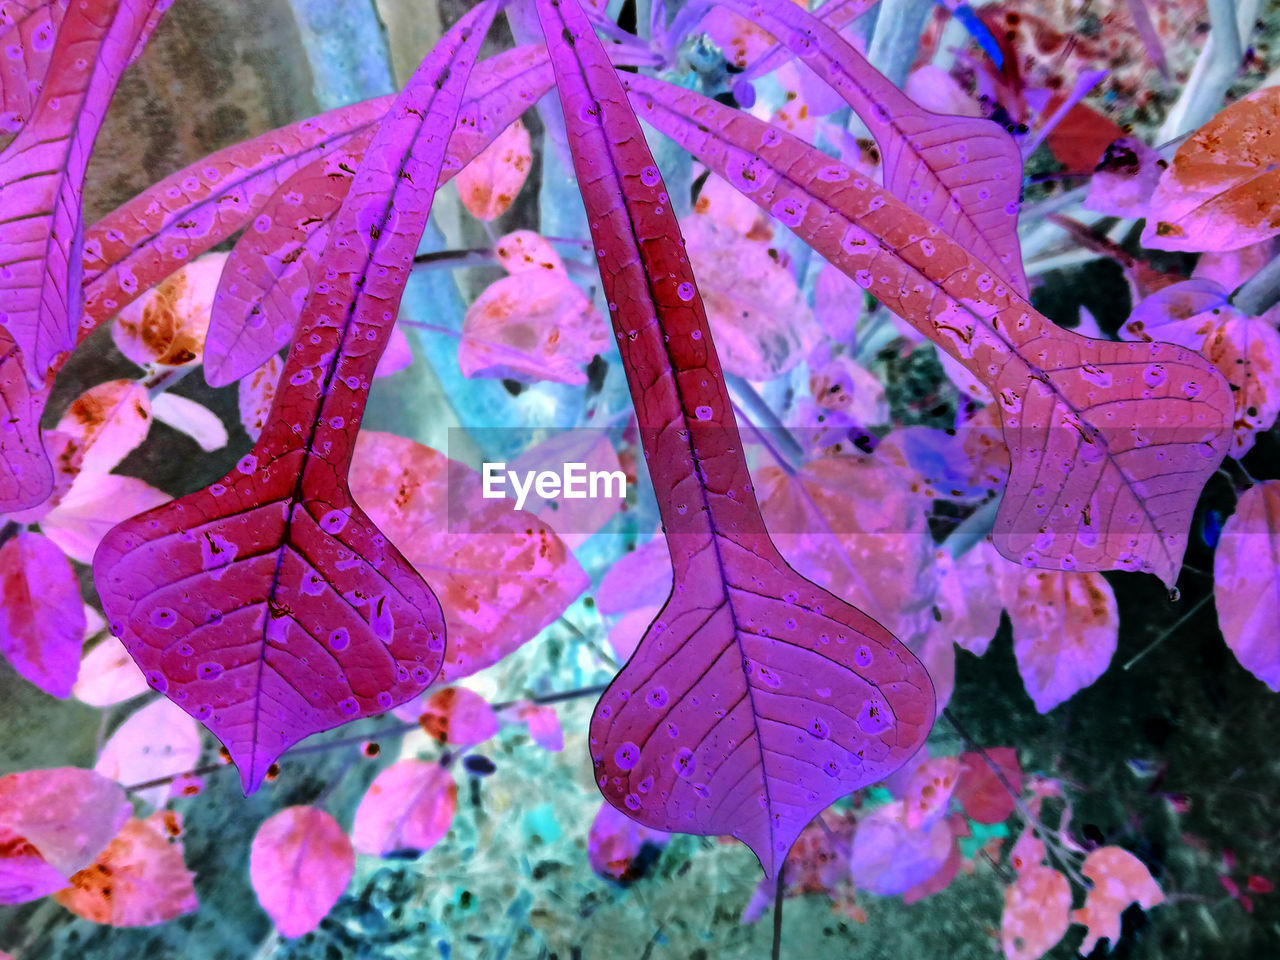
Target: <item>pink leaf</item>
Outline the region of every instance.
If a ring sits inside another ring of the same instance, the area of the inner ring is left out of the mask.
[[[1015,654],[1025,687],[1039,712],[1046,713],[1098,679],[1109,664],[1116,649],[1119,625],[1117,606],[1111,586],[1099,574],[1030,570],[1005,563],[998,570],[999,591],[1011,619]]]
[[[41,520],[41,530],[71,558],[81,563],[90,564],[100,542],[114,525],[169,501],[168,495],[135,478],[110,474],[81,474],[59,505]]]
[[[293,806],[281,810],[263,822],[254,837],[250,851],[250,880],[259,902],[285,938],[296,938],[314,930],[329,912],[345,890],[354,873],[355,855],[351,841],[331,815],[315,807]]]
[[[0,258],[7,266],[0,274],[1,321],[21,349],[29,384],[38,390],[58,356],[74,347],[81,318],[82,251],[84,239],[81,194],[92,145],[131,53],[155,24],[152,14],[157,0],[105,0],[99,3],[79,3],[70,8],[58,31],[48,70],[51,82],[44,85],[27,124],[0,153],[0,226],[5,228]]]
[[[466,746],[482,743],[497,734],[499,727],[497,716],[486,700],[476,692],[462,687],[449,687],[433,692],[426,700],[418,720],[424,730],[440,742]]]
[[[586,497],[571,499],[566,488],[557,498],[543,499],[532,487],[523,508],[549,525],[570,549],[577,549],[625,506],[626,476],[621,469],[617,451],[605,432],[587,429],[561,431],[527,450],[510,463],[508,469],[524,476],[530,472],[551,471],[558,474],[575,464],[575,475],[566,474],[566,483],[573,476],[577,477],[573,484],[586,492]]]
[[[69,0],[12,0],[0,10],[0,133],[13,133],[18,131],[30,116],[42,88],[55,45],[55,40]]]
[[[242,378],[238,385],[238,404],[242,425],[252,440],[256,442],[260,437],[267,422],[274,401],[284,363],[273,353],[262,366]]]
[[[1090,181],[1088,194],[1083,204],[1086,209],[1113,216],[1138,218],[1147,216],[1148,204],[1162,172],[1168,165],[1154,149],[1135,137],[1126,136],[1109,144]]]
[[[520,120],[516,119],[498,135],[496,139],[458,173],[457,182],[460,197],[464,205],[473,216],[485,221],[493,220],[507,211],[523,186],[532,165],[532,156],[529,133]]]
[[[627,74],[623,77],[645,118],[782,220],[819,252],[968,368],[997,399],[1014,466],[996,519],[994,541],[1001,553],[1041,567],[1087,570],[1116,568],[1154,572],[1170,586],[1177,577],[1198,492],[1227,451],[1232,400],[1226,382],[1203,359],[1175,346],[1108,343],[1081,338],[1057,327],[935,226],[844,165],[748,115],[647,77]]]
[[[140,366],[155,364],[167,367],[181,367],[197,363],[202,355],[214,296],[227,258],[226,253],[212,253],[186,264],[155,287],[123,308],[112,325],[112,340],[124,355]]]
[[[904,798],[904,822],[908,829],[917,830],[934,822],[945,813],[961,772],[961,761],[957,756],[931,758],[918,769],[909,780]]]
[[[1009,747],[986,748],[985,753],[967,752],[961,755],[962,767],[955,791],[956,798],[968,816],[979,823],[990,824],[1003,822],[1011,815],[1016,806],[1016,796],[1022,788],[1022,773],[1015,748]],[[987,759],[995,763],[1008,785],[991,769]]]
[[[495,245],[495,252],[501,264],[511,274],[527,271],[545,270],[562,274],[566,272],[562,259],[549,242],[534,231],[528,230],[517,230],[500,237]]]
[[[1006,888],[1001,928],[1001,941],[1006,960],[1037,960],[1060,941],[1068,929],[1071,894],[1067,878],[1057,871],[1046,867],[1036,866],[1023,870],[1012,885]]]
[[[519,706],[516,710],[516,717],[527,725],[531,739],[537,745],[550,752],[561,752],[564,746],[564,737],[556,709],[552,706],[527,703]]]
[[[995,555],[991,547],[984,540],[954,561],[946,550],[939,550],[936,559],[939,575],[937,607],[939,619],[936,629],[976,656],[984,655],[999,626],[1003,606],[997,593],[990,588],[994,581],[996,565],[1005,562]]]
[[[434,846],[449,830],[457,807],[457,785],[448,770],[436,763],[412,759],[399,761],[378,774],[357,808],[351,834],[352,841],[357,852],[375,856],[384,856],[403,850],[422,852]]]
[[[78,582],[66,558],[55,544],[38,533],[19,533],[0,547],[0,650],[20,675],[50,695],[61,698],[69,697],[78,672],[85,622],[85,615]]]
[[[244,792],[256,791],[269,766],[290,746],[313,733],[385,711],[419,692],[434,679],[444,654],[444,626],[438,603],[421,577],[351,499],[346,478],[373,371],[385,347],[431,204],[446,143],[434,131],[452,128],[469,71],[496,7],[489,1],[467,13],[423,62],[379,128],[336,222],[320,266],[324,280],[307,303],[266,430],[251,452],[221,481],[113,528],[95,554],[95,582],[113,633],[122,639],[151,682],[221,738],[239,769]]]
[[[104,746],[94,767],[95,772],[125,785],[171,776],[196,767],[200,759],[201,745],[198,727],[194,719],[169,700],[161,698],[135,712],[118,727]],[[162,806],[169,791],[166,784],[142,790],[138,795],[147,803],[154,807]]]
[[[92,706],[103,707],[126,701],[148,690],[148,686],[145,678],[120,641],[108,634],[82,658],[79,676],[71,694],[83,702]]]
[[[0,779],[0,835],[3,839],[4,856],[0,858],[0,903],[25,902],[66,886],[73,874],[89,865],[128,819],[132,809],[121,787],[91,771],[73,768],[60,768],[11,774]]]
[[[206,407],[190,399],[171,393],[161,393],[152,400],[152,414],[155,419],[187,435],[205,452],[220,450],[227,445],[229,437],[225,427],[218,416]]]
[[[545,523],[501,500],[483,499],[479,474],[431,449],[391,434],[361,431],[350,476],[351,490],[372,519],[429,580],[443,607],[448,641],[439,679],[452,683],[493,663],[525,643],[558,617],[590,581],[566,546]]]
[[[903,801],[892,801],[860,819],[854,837],[851,858],[851,869],[854,883],[860,888],[882,896],[898,895],[924,882],[937,873],[947,861],[952,849],[952,832],[945,819],[934,819],[918,828],[911,828],[905,821],[905,805]]]
[[[406,335],[401,327],[397,326],[392,329],[387,348],[380,358],[374,372],[374,377],[387,377],[406,369],[412,364],[413,360],[412,350]]]
[[[1088,932],[1080,948],[1081,956],[1089,956],[1100,939],[1108,940],[1111,950],[1117,945],[1121,932],[1121,915],[1133,902],[1139,904],[1143,910],[1149,910],[1164,901],[1163,893],[1145,865],[1134,855],[1118,847],[1106,846],[1093,850],[1085,860],[1082,871],[1094,884],[1088,892],[1084,908],[1072,911],[1071,920],[1088,926]]]
[[[644,827],[605,802],[596,814],[588,833],[588,859],[592,869],[599,876],[625,883],[635,880],[643,873],[646,864],[638,861],[646,845],[659,852],[670,840],[669,833]]]
[[[602,614],[623,613],[643,606],[660,605],[668,599],[672,589],[672,580],[670,552],[664,537],[659,535],[619,558],[603,577],[597,595],[598,608]]]
[[[1270,429],[1280,414],[1280,332],[1265,319],[1247,316],[1237,310],[1222,310],[1219,326],[1206,337],[1202,349],[1204,357],[1214,364],[1230,383],[1235,401],[1234,431],[1230,455],[1237,459],[1244,457],[1253,447],[1257,435]]]
[[[1280,633],[1276,626],[1280,621],[1280,481],[1271,480],[1257,484],[1242,494],[1233,513],[1223,527],[1214,558],[1214,593],[1219,625],[1226,643],[1243,666],[1274,691],[1280,692]]]
[[[193,884],[193,874],[185,868],[182,842],[176,838],[181,832],[181,815],[167,810],[145,819],[129,819],[92,865],[71,877],[73,887],[56,893],[54,899],[76,915],[97,923],[123,927],[152,926],[198,910],[198,904]]]
[[[129,380],[113,380],[98,385],[81,394],[72,404],[57,425],[58,430],[71,436],[77,449],[82,452],[81,471],[92,474],[107,474],[146,438],[152,419],[151,405],[147,390],[141,383]]]
[[[932,722],[932,688],[920,663],[879,624],[789,569],[765,533],[708,324],[661,177],[623,90],[577,1],[536,4],[552,57],[578,179],[599,257],[603,286],[640,422],[640,432],[672,555],[676,588],[634,655],[602,696],[591,721],[590,742],[596,781],[609,802],[637,822],[654,829],[736,837],[750,846],[771,878],[809,819],[837,798],[886,775],[916,750]]]
[[[206,361],[206,376],[215,387],[240,378],[289,341],[309,291],[320,278],[316,265],[328,240],[332,220],[350,190],[354,171],[367,151],[371,129],[297,168],[261,206],[252,226],[238,242],[223,277],[215,303]],[[550,69],[542,47],[520,47],[479,63],[470,81],[443,159],[439,182],[444,183],[542,95],[550,85]]]

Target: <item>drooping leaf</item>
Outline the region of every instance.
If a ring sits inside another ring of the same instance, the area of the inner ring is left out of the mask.
[[[789,569],[764,531],[706,317],[662,180],[616,75],[577,1],[538,0],[538,11],[552,56],[578,178],[600,263],[604,288],[640,422],[640,432],[672,556],[675,590],[637,650],[600,699],[591,721],[590,746],[597,782],[609,802],[637,822],[654,829],[736,837],[750,846],[771,878],[808,820],[835,799],[885,775],[916,751],[932,720],[932,690],[922,666],[882,626]]]
[[[1208,363],[1186,350],[1164,344],[1131,345],[1089,340],[1058,328],[949,237],[849,168],[744,113],[640,75],[622,76],[643,116],[767,210],[775,211],[806,242],[963,364],[997,397],[1014,467],[996,521],[994,543],[1003,555],[1046,568],[1147,570],[1171,585],[1177,576],[1198,491],[1220,463],[1228,444],[1232,402],[1227,384]]]
[[[71,694],[81,701],[92,706],[103,707],[122,702],[145,692],[149,689],[145,678],[118,638],[107,634],[82,658],[80,672]]]
[[[1083,908],[1072,911],[1071,920],[1088,926],[1088,932],[1080,948],[1081,957],[1089,955],[1100,940],[1107,939],[1112,950],[1117,945],[1121,931],[1121,915],[1133,902],[1146,911],[1165,901],[1162,890],[1147,868],[1137,857],[1120,847],[1106,846],[1090,851],[1081,870],[1093,883]]]
[[[207,349],[206,376],[211,385],[222,386],[243,376],[291,340],[298,314],[315,283],[321,279],[317,264],[328,241],[333,219],[350,190],[356,170],[368,147],[371,129],[295,168],[261,204],[250,229],[237,242],[217,293]],[[442,183],[450,179],[549,88],[551,71],[542,47],[523,47],[503,53],[477,65],[450,136],[439,177]]]
[[[49,539],[37,533],[22,532],[7,541],[0,548],[0,650],[19,674],[51,696],[65,698],[70,695],[79,668],[81,647],[85,625],[85,614],[78,581],[62,551]]]
[[[176,775],[197,766],[202,751],[198,727],[194,719],[169,700],[160,698],[137,711],[118,727],[103,747],[94,766],[95,772],[125,785]],[[138,792],[138,796],[153,807],[162,806],[168,793],[167,785],[160,785]]]
[[[0,834],[4,839],[0,861],[0,903],[18,903],[37,898],[67,885],[72,875],[90,864],[130,817],[131,807],[121,786],[91,771],[72,767],[21,772],[0,778]]]
[[[1179,147],[1169,168],[1162,174],[1150,201],[1142,245],[1158,249],[1196,251],[1235,249],[1280,234],[1280,215],[1276,214],[1274,198],[1280,187],[1280,173],[1276,170],[1280,152],[1280,89],[1269,87],[1254,92],[1223,109]]]
[[[1090,180],[1088,194],[1082,205],[1087,209],[1114,216],[1125,217],[1146,217],[1150,200],[1162,172],[1168,165],[1154,149],[1135,137],[1127,136],[1116,140],[1108,145]]]
[[[1240,497],[1235,511],[1223,527],[1214,558],[1214,593],[1219,625],[1225,642],[1243,666],[1274,691],[1280,692],[1280,581],[1280,481],[1271,480],[1254,485]]]
[[[1002,605],[997,592],[991,589],[995,576],[996,565],[1004,563],[984,540],[956,560],[945,550],[939,550],[935,560],[938,572],[937,611],[937,630],[977,657],[984,655],[1000,624]]]
[[[156,813],[146,819],[130,818],[92,864],[71,877],[72,887],[55,893],[54,899],[76,915],[97,923],[123,927],[157,925],[198,909],[192,873],[185,868],[181,839],[181,814],[170,811]]]
[[[1005,891],[1001,930],[1001,942],[1006,960],[1037,960],[1059,942],[1068,929],[1071,893],[1067,878],[1057,871],[1044,866],[1034,866],[1021,871],[1014,882]]]
[[[534,637],[543,627],[555,620],[590,582],[566,546],[545,523],[523,511],[515,511],[507,501],[483,498],[481,475],[427,447],[389,434],[361,431],[350,476],[351,492],[375,522],[430,583],[443,608],[448,640],[439,679],[451,683],[492,664]]]
[[[82,253],[84,238],[81,197],[89,156],[117,84],[135,49],[155,25],[156,0],[108,0],[97,3],[78,3],[70,7],[58,31],[48,69],[49,82],[45,83],[28,122],[0,153],[0,260],[5,266],[0,272],[0,321],[19,346],[29,385],[39,390],[57,357],[74,347],[82,313]]]
[[[379,773],[357,808],[351,833],[352,842],[356,851],[373,856],[384,856],[401,850],[424,851],[434,846],[450,828],[457,807],[457,786],[449,770],[436,763],[412,759],[397,762]]]
[[[137,478],[110,474],[81,474],[60,503],[40,521],[41,531],[71,558],[81,563],[90,564],[101,540],[113,526],[170,500],[168,495]]]
[[[210,452],[221,449],[227,445],[230,437],[220,418],[212,410],[188,398],[171,393],[161,393],[152,400],[152,412],[153,418],[189,436],[203,451]]]
[[[197,363],[202,356],[214,295],[227,258],[226,253],[212,253],[196,259],[177,270],[158,285],[124,307],[112,325],[112,339],[119,350],[132,361],[143,367],[154,364],[166,367],[181,367]]]
[[[1040,713],[1047,712],[1099,678],[1112,659],[1118,642],[1119,620],[1114,591],[1099,573],[1031,570],[1004,563],[997,570],[998,587],[1012,624],[1014,651],[1026,690]]]
[[[242,424],[249,437],[256,443],[266,425],[273,405],[284,364],[277,355],[272,354],[262,366],[242,378],[238,385],[238,407]]]
[[[69,0],[8,0],[0,10],[0,133],[16,133],[29,118],[37,100],[54,51],[55,41]]]
[[[250,880],[259,903],[271,918],[280,934],[287,938],[297,938],[315,929],[345,890],[355,870],[355,854],[351,841],[334,818],[323,810],[308,806],[292,806],[281,810],[263,822],[251,842],[249,866]]]
[[[84,392],[70,406],[57,425],[57,430],[71,437],[73,446],[80,454],[80,473],[107,474],[146,438],[153,418],[147,388],[139,382],[121,379],[101,383]]]
[[[510,208],[528,176],[532,163],[532,155],[529,132],[517,118],[483,151],[458,173],[457,182],[460,197],[464,205],[473,216],[486,221],[494,220]]]
[[[844,98],[863,121],[881,149],[887,191],[969,250],[1017,293],[1026,296],[1027,288],[1016,230],[1021,183],[1021,158],[1014,140],[997,124],[984,118],[935,114],[920,108],[865,60],[859,52],[821,19],[784,0],[716,0],[772,33]],[[775,208],[774,213],[787,227],[795,215]]]
[[[420,692],[437,674],[444,652],[444,626],[438,602],[413,568],[351,499],[346,478],[374,367],[385,346],[429,211],[446,145],[470,67],[496,7],[488,1],[465,15],[424,61],[381,124],[338,217],[321,263],[322,280],[308,300],[266,430],[251,452],[223,480],[112,529],[95,555],[95,581],[113,633],[121,637],[151,683],[220,736],[237,764],[245,793],[256,790],[271,763],[292,743],[360,716],[380,713]]]

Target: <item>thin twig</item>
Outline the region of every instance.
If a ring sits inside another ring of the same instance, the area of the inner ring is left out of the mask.
[[[781,954],[782,932],[782,921],[784,897],[784,882],[785,862],[779,866],[776,880],[775,897],[773,916],[773,931],[771,956],[772,960],[780,960]]]
[[[1189,609],[1172,625],[1164,631],[1132,658],[1124,664],[1122,669],[1129,670],[1149,653],[1174,633],[1195,614],[1212,598],[1212,594],[1207,594]]]

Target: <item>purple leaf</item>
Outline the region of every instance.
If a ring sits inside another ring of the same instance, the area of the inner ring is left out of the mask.
[[[90,152],[114,91],[132,52],[156,23],[152,15],[156,0],[86,0],[69,10],[58,33],[46,82],[30,120],[0,155],[0,286],[0,320],[20,348],[29,384],[38,389],[59,355],[73,348],[82,312],[81,288],[83,232],[81,194]]]
[[[438,601],[407,561],[351,498],[347,478],[354,442],[377,361],[385,347],[431,204],[444,154],[468,75],[496,6],[489,1],[465,15],[426,58],[379,128],[334,226],[315,290],[304,312],[265,431],[251,452],[222,481],[114,527],[95,554],[95,581],[110,624],[153,685],[205,724],[223,741],[239,768],[245,793],[255,791],[271,764],[285,749],[310,734],[389,709],[427,687],[439,669],[444,652],[444,625]]]
[[[937,227],[845,165],[754,117],[662,82],[629,73],[623,77],[645,119],[785,223],[817,251],[962,364],[996,396],[1013,463],[1009,484],[996,519],[994,542],[1002,554],[1030,566],[1085,570],[1124,569],[1154,572],[1169,586],[1176,580],[1199,490],[1219,466],[1229,444],[1234,405],[1225,379],[1199,355],[1170,344],[1124,344],[1085,339],[1056,326]]]
[[[81,649],[86,621],[78,582],[63,552],[45,536],[33,533],[19,533],[0,547],[0,651],[22,676],[50,695],[64,699],[69,696],[79,670]]]
[[[922,109],[870,65],[858,51],[825,23],[786,0],[717,0],[781,39],[793,51],[853,107],[881,148],[887,190],[913,210],[931,221],[987,264],[1022,296],[1028,293],[1016,228],[1022,169],[1017,144],[997,123],[979,118],[936,114]]]
[[[828,0],[815,11],[813,15],[833,30],[840,31],[877,4],[880,0]],[[743,74],[743,78],[749,80],[763,76],[779,68],[793,56],[783,44],[773,44],[755,63],[750,65]]]
[[[49,385],[33,389],[28,382],[20,354],[10,333],[0,326],[0,514],[9,514],[33,507],[47,499],[53,490],[54,478],[52,466],[42,444],[39,421],[49,394]]]
[[[18,131],[30,116],[41,89],[53,52],[56,36],[64,15],[68,0],[10,0],[0,6],[0,133],[13,133]]]
[[[538,10],[551,51],[581,190],[600,259],[602,281],[640,422],[640,430],[672,557],[675,588],[635,653],[597,704],[589,735],[597,782],[610,804],[652,829],[737,837],[750,846],[771,878],[808,820],[836,799],[887,774],[918,749],[933,717],[932,684],[920,663],[878,623],[790,570],[765,533],[704,310],[659,171],[608,59],[576,0],[538,0]]]
[[[316,262],[327,241],[331,220],[350,189],[351,177],[368,144],[368,133],[353,138],[342,147],[303,166],[279,187],[235,247],[225,269],[213,311],[206,348],[205,375],[210,385],[221,386],[235,381],[259,366],[293,336],[296,318],[316,278]],[[448,182],[550,87],[553,78],[544,48],[527,46],[506,52],[476,66],[447,150],[440,183]]]

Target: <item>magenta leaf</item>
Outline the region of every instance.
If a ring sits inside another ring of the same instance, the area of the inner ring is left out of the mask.
[[[315,806],[291,806],[279,811],[264,822],[255,835],[250,850],[250,880],[259,902],[284,937],[295,938],[314,930],[329,912],[345,890],[355,870],[355,853],[350,839],[331,815]]]
[[[0,133],[13,133],[18,131],[29,117],[40,92],[53,52],[56,36],[64,15],[68,0],[9,0],[0,7]]]
[[[78,582],[63,552],[46,537],[35,533],[19,533],[0,547],[0,651],[22,676],[50,695],[61,698],[69,697],[80,666],[80,656],[86,620]]]
[[[385,347],[429,211],[450,130],[494,4],[485,2],[463,17],[424,61],[379,128],[338,217],[321,265],[322,279],[307,304],[265,431],[251,452],[222,481],[115,527],[95,555],[95,579],[112,632],[121,638],[149,681],[220,737],[238,766],[246,793],[256,790],[271,763],[288,747],[312,733],[386,710],[420,692],[436,676],[444,654],[444,625],[438,601],[410,564],[351,498],[347,478],[355,439],[377,361]]]
[[[222,386],[244,377],[292,338],[297,317],[317,276],[317,261],[327,242],[331,222],[351,186],[353,174],[368,146],[370,131],[352,138],[340,148],[307,163],[280,185],[235,247],[224,270],[211,318],[205,357],[205,377],[211,385]],[[449,181],[551,86],[551,72],[544,48],[527,46],[506,52],[476,66],[449,143],[440,183]]]
[[[878,623],[790,570],[768,537],[761,519],[705,313],[659,171],[617,77],[577,0],[538,0],[538,10],[552,55],[579,182],[600,261],[604,288],[640,422],[640,429],[672,556],[675,588],[634,655],[604,693],[591,720],[590,746],[597,782],[609,803],[639,823],[658,830],[734,836],[751,846],[771,878],[805,825],[834,800],[889,773],[920,747],[933,717],[932,684],[920,663]]]
[[[1068,570],[1124,569],[1154,572],[1169,586],[1177,577],[1199,491],[1220,464],[1230,442],[1234,403],[1226,381],[1207,361],[1183,347],[1162,343],[1127,344],[1092,340],[1057,327],[952,238],[850,168],[752,116],[659,81],[628,73],[624,78],[644,118],[793,229],[808,244],[962,364],[996,397],[1012,461],[1009,483],[996,519],[994,542],[1002,554],[1026,565]]]
[[[0,275],[0,320],[20,348],[29,384],[38,389],[57,357],[74,346],[82,312],[81,294],[83,230],[81,196],[89,155],[117,84],[133,52],[156,22],[152,15],[157,0],[100,0],[75,4],[67,14],[58,33],[48,72],[50,80],[43,88],[29,121],[0,155]]]
[[[922,109],[870,65],[858,51],[823,21],[786,0],[716,0],[774,34],[848,102],[880,145],[886,188],[912,210],[929,219],[1024,296],[1028,293],[1016,228],[1022,176],[1021,157],[1016,143],[1000,125],[982,118],[938,114]],[[789,227],[787,216],[778,216]]]
[[[0,326],[0,514],[8,514],[34,507],[48,498],[54,487],[53,469],[42,444],[39,421],[48,397],[49,386],[32,388],[27,379],[21,356],[10,333]]]

